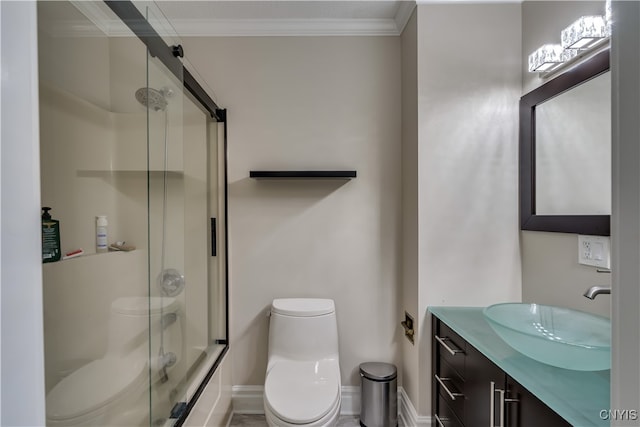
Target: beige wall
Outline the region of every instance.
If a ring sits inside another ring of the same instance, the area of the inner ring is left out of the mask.
[[[522,297],[524,302],[535,302],[570,307],[609,316],[611,300],[608,296],[599,296],[593,302],[581,296],[587,288],[593,285],[611,285],[611,274],[596,273],[596,268],[578,264],[578,234],[533,232],[521,232],[522,260]],[[561,30],[583,15],[604,14],[604,2],[576,1],[525,1],[522,7],[522,32],[523,84],[522,93],[526,93],[546,82],[538,73],[529,73],[526,67],[528,55],[541,45],[547,43],[559,43]]]
[[[10,41],[10,48],[2,48],[0,52],[2,79],[0,102],[1,140],[2,150],[0,158],[0,192],[2,196],[0,210],[0,262],[2,273],[0,277],[0,390],[0,425],[45,425],[42,291],[40,218],[36,213],[40,209],[39,144],[37,31],[36,2],[1,2],[0,7],[0,38],[5,46]]]
[[[430,414],[431,375],[430,318],[425,314],[429,305],[484,306],[503,301],[518,301],[521,296],[521,278],[517,205],[518,103],[521,87],[521,47],[520,4],[418,4],[418,163],[418,244],[419,356],[419,396],[417,403],[419,415]]]
[[[402,215],[403,222],[402,231],[402,269],[401,306],[399,310],[401,315],[406,311],[416,320],[420,318],[418,304],[418,159],[418,69],[417,48],[418,22],[417,13],[415,9],[401,36],[402,58]],[[419,371],[419,336],[415,336],[413,345],[404,338],[402,349],[402,369],[403,387],[412,403],[416,404],[419,393],[419,378],[415,373]],[[414,331],[420,332],[420,328],[414,325]]]
[[[611,274],[596,273],[596,268],[578,264],[577,236],[564,233],[555,233],[522,231],[522,240],[523,296],[523,301],[543,304],[558,305],[591,312],[609,317],[610,313],[611,299],[608,295],[599,296],[593,301],[581,296],[588,287],[596,285],[611,285]]]
[[[184,41],[186,55],[209,85],[215,88],[218,100],[229,112],[230,294],[230,340],[234,349],[232,376],[234,385],[263,385],[266,366],[268,322],[266,314],[273,297],[332,297],[336,302],[340,336],[340,353],[343,385],[359,385],[358,364],[370,360],[400,363],[401,341],[398,310],[401,191],[400,172],[401,139],[400,107],[400,39],[396,37],[245,37],[241,38],[189,38]],[[251,169],[356,169],[359,177],[350,181],[256,181],[248,177]]]

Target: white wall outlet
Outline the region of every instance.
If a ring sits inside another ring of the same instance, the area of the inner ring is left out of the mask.
[[[585,265],[594,266],[602,268],[610,269],[610,238],[606,236],[592,236],[578,235],[578,263]]]

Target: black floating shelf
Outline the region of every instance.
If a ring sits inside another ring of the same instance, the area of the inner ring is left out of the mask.
[[[356,178],[357,174],[355,170],[328,171],[322,170],[312,170],[308,171],[250,171],[250,178],[275,179],[310,179],[308,178],[317,179],[349,179]]]

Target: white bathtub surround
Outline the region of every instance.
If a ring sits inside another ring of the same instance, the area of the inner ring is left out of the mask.
[[[232,407],[231,400],[232,396],[230,363],[228,361],[230,358],[229,351],[223,358],[215,372],[207,384],[194,407],[185,421],[184,425],[190,427],[218,427],[227,425],[231,421],[232,413]]]

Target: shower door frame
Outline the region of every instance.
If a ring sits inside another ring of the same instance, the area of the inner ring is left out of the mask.
[[[225,238],[224,243],[224,281],[225,299],[224,303],[225,315],[225,338],[216,340],[216,344],[224,345],[222,350],[189,400],[185,405],[173,407],[179,409],[176,414],[172,411],[171,417],[176,419],[174,427],[182,426],[203,391],[229,349],[229,317],[228,274],[229,270],[228,249],[228,203],[227,142],[227,110],[219,107],[178,58],[178,50],[182,51],[182,46],[169,46],[145,18],[132,2],[119,0],[104,0],[104,2],[147,47],[150,55],[158,59],[177,77],[183,76],[183,86],[193,97],[210,115],[217,122],[223,124],[223,159],[222,164],[224,168],[224,203],[223,210],[225,218],[224,225]]]

